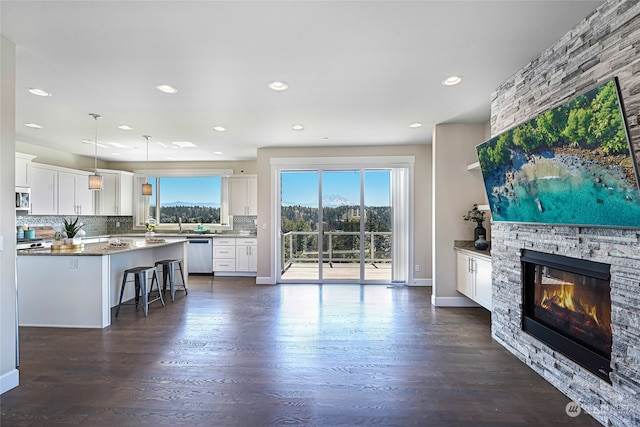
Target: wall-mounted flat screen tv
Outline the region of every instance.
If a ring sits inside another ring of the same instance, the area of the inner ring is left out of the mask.
[[[623,227],[640,227],[640,180],[630,141],[617,78],[614,78],[587,92],[568,101],[477,146],[477,151],[492,215],[494,221]]]

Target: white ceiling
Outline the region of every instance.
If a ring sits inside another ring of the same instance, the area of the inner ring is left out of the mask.
[[[149,160],[254,160],[258,147],[400,144],[430,144],[433,126],[438,123],[482,122],[489,119],[490,92],[604,2],[600,1],[256,1],[1,1],[1,34],[17,44],[16,132],[18,141],[93,157],[94,147],[80,140],[95,140],[95,122],[87,113],[102,114],[98,129],[99,158],[108,161],[140,161],[146,158],[144,134],[152,135]],[[273,79],[288,82],[289,91],[276,93],[266,87]],[[458,86],[444,87],[440,81],[455,73],[465,78]],[[176,86],[178,93],[170,96],[154,89],[159,82]],[[25,91],[29,86],[51,91],[51,97],[38,97]],[[191,141],[196,148],[171,148],[173,141]],[[43,129],[28,129],[24,123],[39,123]],[[122,123],[134,127],[130,132],[116,128]],[[303,124],[304,131],[292,131],[292,124]],[[215,125],[227,127],[226,133],[213,131]],[[408,127],[412,122],[424,123],[419,129]],[[124,144],[127,148],[114,148],[111,143]]]

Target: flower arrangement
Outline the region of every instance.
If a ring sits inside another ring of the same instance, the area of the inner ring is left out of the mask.
[[[146,222],[145,224],[146,230],[149,232],[153,232],[155,228],[155,226],[154,225],[148,222]]]
[[[71,239],[75,237],[78,232],[84,225],[85,224],[82,224],[78,225],[79,217],[76,217],[75,221],[69,221],[65,218],[63,218],[64,227],[64,231],[67,237],[67,238]]]
[[[486,219],[485,214],[485,212],[478,209],[478,205],[474,203],[472,211],[471,209],[463,218],[466,221],[474,221],[476,222],[478,226],[483,226],[482,225]]]

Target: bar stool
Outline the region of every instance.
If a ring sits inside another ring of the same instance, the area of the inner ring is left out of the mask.
[[[116,318],[118,316],[122,302],[124,292],[127,281],[130,274],[134,275],[135,289],[135,305],[138,306],[140,294],[142,294],[142,301],[144,316],[148,316],[148,306],[155,301],[160,300],[164,308],[165,304],[158,285],[158,290],[159,296],[149,301],[149,295],[152,290],[154,281],[158,284],[157,272],[157,268],[155,267],[135,267],[124,270],[118,307],[115,316]],[[147,287],[149,279],[151,279],[151,283],[148,290]]]
[[[186,284],[182,268],[182,259],[168,259],[155,262],[155,267],[161,266],[163,275],[163,292],[166,291],[167,281],[168,278],[169,286],[170,290],[171,300],[173,302],[175,298],[175,291],[182,289],[185,291],[185,295],[188,295]],[[175,286],[175,265],[177,265],[179,269],[182,280],[182,286],[178,287]]]

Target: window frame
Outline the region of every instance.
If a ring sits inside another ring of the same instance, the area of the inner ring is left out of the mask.
[[[198,170],[164,170],[134,171],[134,205],[133,230],[146,230],[145,224],[147,217],[150,196],[142,196],[142,184],[147,182],[147,177],[161,178],[168,177],[221,177],[220,212],[220,224],[201,224],[212,230],[227,230],[231,228],[229,212],[229,177],[233,175],[233,169],[202,169]],[[176,231],[178,227],[176,223],[156,224],[156,231]],[[157,207],[157,202],[159,195],[155,194]]]

